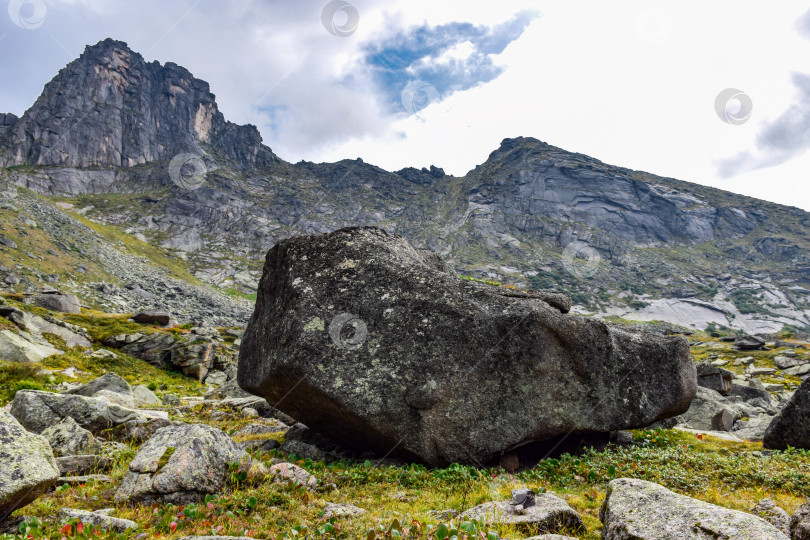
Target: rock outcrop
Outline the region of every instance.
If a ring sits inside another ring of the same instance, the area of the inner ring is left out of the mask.
[[[177,154],[188,153],[200,156],[208,149],[225,156],[243,168],[266,165],[277,159],[268,148],[261,144],[261,137],[255,126],[237,126],[224,119],[206,82],[195,78],[189,71],[173,63],[146,62],[141,55],[130,50],[125,43],[108,39],[87,48],[79,58],[69,64],[45,86],[43,93],[21,118],[5,129],[5,139],[8,150],[4,165],[23,164],[79,168],[99,168],[111,170],[171,159]]]
[[[698,387],[688,345],[683,338],[627,331],[595,320],[564,313],[542,294],[525,293],[457,279],[435,254],[413,248],[403,239],[374,228],[353,228],[318,236],[298,237],[278,243],[267,255],[255,311],[242,340],[238,377],[240,387],[261,396],[291,416],[349,448],[398,454],[434,465],[456,462],[483,463],[512,448],[572,432],[588,433],[643,426],[686,411]]]
[[[52,450],[47,441],[41,436],[27,432],[10,414],[0,409],[0,524],[11,512],[28,504],[52,487],[60,475]]]
[[[785,406],[783,410],[775,417],[765,433],[763,443],[766,448],[785,450],[788,446],[796,448],[810,449],[810,379],[804,381]]]
[[[747,513],[724,508],[674,493],[657,484],[641,480],[622,478],[609,482],[606,497],[600,511],[600,518],[604,526],[602,536],[603,540],[698,540],[720,538],[739,540],[791,540],[784,533],[763,519]]]

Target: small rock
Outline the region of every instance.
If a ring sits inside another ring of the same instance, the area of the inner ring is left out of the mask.
[[[810,374],[810,363],[807,363],[787,369],[783,372],[784,375],[801,377],[805,375]]]
[[[271,466],[269,472],[273,477],[273,483],[285,483],[290,482],[307,487],[309,489],[314,489],[318,483],[317,479],[302,468],[293,464],[285,462],[281,462]]]
[[[91,432],[83,428],[71,417],[66,417],[58,423],[49,427],[42,431],[41,435],[46,438],[53,449],[54,455],[58,457],[63,456],[72,456],[89,453],[97,450],[99,446],[95,438]]]
[[[488,502],[470,509],[461,514],[461,519],[475,519],[485,523],[492,524],[514,525],[518,528],[548,532],[567,531],[576,531],[583,532],[585,527],[581,517],[570,507],[566,501],[549,492],[535,494],[534,504],[525,508],[518,508],[509,501],[497,502]]]
[[[81,313],[81,305],[77,296],[70,294],[40,294],[29,298],[26,303],[53,311],[76,314]]]
[[[770,424],[764,436],[763,445],[769,449],[783,450],[790,446],[795,448],[810,449],[810,423],[808,419],[810,415],[810,379],[803,382],[784,407]]]
[[[60,524],[64,524],[68,522],[72,519],[77,519],[86,526],[96,527],[109,532],[113,532],[122,533],[128,529],[135,529],[139,525],[133,521],[129,520],[112,517],[101,511],[92,512],[81,510],[65,508],[61,508],[57,514],[57,519]]]
[[[132,321],[142,324],[153,324],[163,326],[168,326],[171,321],[171,314],[167,311],[156,310],[154,311],[143,311],[136,314],[132,317]]]
[[[57,484],[61,485],[66,484],[70,486],[75,486],[90,483],[112,483],[112,480],[109,476],[101,474],[88,474],[90,475],[67,476],[58,478]]]
[[[17,249],[17,245],[14,241],[3,235],[0,235],[0,244],[1,244],[8,247],[12,249]]]
[[[773,525],[778,529],[787,535],[790,535],[790,526],[791,516],[784,510],[776,505],[774,501],[766,498],[760,501],[750,512],[764,519]]]
[[[806,503],[798,508],[796,512],[792,515],[790,526],[792,536],[792,540],[810,540],[810,503]]]
[[[347,517],[356,517],[367,512],[363,509],[348,503],[336,503],[328,502],[324,510],[322,517],[325,519]]]

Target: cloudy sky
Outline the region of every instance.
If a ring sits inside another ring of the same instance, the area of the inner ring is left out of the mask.
[[[222,112],[232,122],[257,124],[267,144],[286,161],[328,161],[359,157],[390,170],[435,165],[459,176],[485,160],[505,137],[528,136],[614,164],[713,186],[810,210],[810,33],[810,6],[801,2],[622,0],[484,1],[462,0],[229,0],[0,0],[8,9],[0,12],[0,111],[22,114],[58,70],[81,53],[85,45],[110,37],[125,41],[148,60],[174,61],[210,83]]]

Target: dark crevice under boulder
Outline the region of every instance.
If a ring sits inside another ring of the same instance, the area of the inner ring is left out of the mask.
[[[696,392],[697,379],[686,339],[630,330],[568,313],[567,305],[554,293],[531,294],[460,279],[435,254],[412,247],[404,239],[375,228],[351,228],[324,235],[296,237],[279,243],[268,252],[254,313],[242,340],[238,374],[239,386],[344,446],[441,466],[453,462],[481,464],[496,460],[505,451],[570,433],[596,433],[639,427],[685,412]]]

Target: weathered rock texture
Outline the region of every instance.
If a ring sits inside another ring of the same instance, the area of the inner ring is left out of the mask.
[[[120,503],[128,501],[147,504],[163,501],[178,504],[197,502],[209,494],[217,493],[222,489],[229,474],[228,464],[239,463],[245,454],[230,437],[214,427],[198,424],[181,424],[160,429],[141,448],[129,466],[129,471],[115,495],[115,500]]]
[[[130,50],[125,43],[108,39],[86,49],[79,58],[69,64],[48,84],[33,106],[0,137],[6,139],[9,149],[7,164],[25,163],[39,165],[83,168],[102,167],[107,168],[130,167],[171,158],[180,152],[199,154],[209,148],[245,166],[269,163],[276,158],[261,142],[261,137],[255,126],[239,126],[225,121],[206,82],[193,77],[189,71],[173,63],[146,62],[141,55]],[[6,118],[0,124],[11,123]]]
[[[804,381],[785,406],[783,410],[776,416],[766,431],[763,442],[766,448],[777,449],[785,449],[789,446],[797,448],[810,449],[810,379]]]
[[[763,519],[747,513],[723,508],[672,492],[657,484],[641,480],[622,478],[609,482],[606,498],[600,511],[600,518],[604,526],[602,540],[704,540],[717,539],[740,540],[789,540],[788,536]]]
[[[685,412],[695,394],[698,381],[685,339],[622,330],[602,322],[565,313],[543,300],[547,295],[526,293],[458,279],[435,254],[413,248],[403,239],[374,228],[352,228],[318,236],[298,237],[278,243],[267,255],[256,308],[241,345],[238,383],[313,429],[351,448],[391,453],[433,464],[486,462],[508,449],[572,432],[599,432],[641,426]]]
[[[47,491],[59,477],[59,470],[48,442],[41,436],[27,432],[9,413],[0,409],[0,524],[11,512],[28,504]]]

